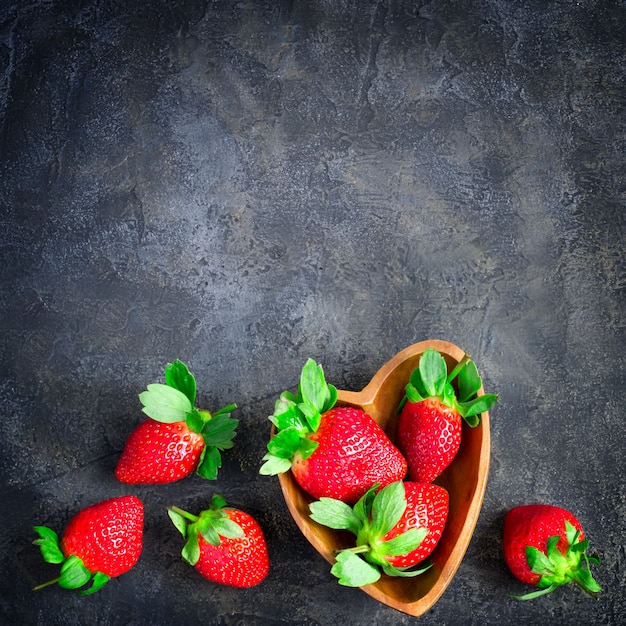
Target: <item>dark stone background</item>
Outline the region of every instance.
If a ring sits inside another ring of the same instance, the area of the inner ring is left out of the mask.
[[[2,301],[0,459],[2,501],[0,622],[29,624],[434,624],[619,624],[626,615],[625,551],[624,266],[626,6],[623,0],[368,2],[326,0],[318,2],[37,0],[30,2],[0,2],[1,134],[0,188]],[[306,357],[322,362],[331,383],[359,391],[382,364],[406,346],[429,337],[450,340],[470,352],[499,403],[492,412],[493,465],[477,530],[457,576],[433,610],[418,620],[381,605],[358,590],[341,588],[290,518],[276,479],[258,476],[275,397],[294,385]],[[198,380],[200,404],[212,409],[237,401],[241,423],[237,442],[214,485],[195,477],[165,487],[129,487],[117,483],[112,472],[129,432],[143,418],[137,396],[176,357],[185,361]],[[145,548],[137,567],[93,596],[84,597],[53,587],[34,593],[30,589],[53,575],[32,544],[34,523],[62,530],[73,513],[98,499],[135,493],[146,503]],[[501,556],[502,515],[513,505],[538,501],[562,505],[577,513],[604,563],[593,570],[606,591],[597,603],[573,587],[525,604],[506,596],[527,591],[510,576]],[[264,584],[244,592],[208,584],[179,559],[180,539],[165,513],[168,503],[198,509],[215,490],[257,517],[267,533],[273,566]]]

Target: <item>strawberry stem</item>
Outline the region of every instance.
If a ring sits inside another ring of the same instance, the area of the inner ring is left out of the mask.
[[[60,580],[60,577],[58,577],[53,579],[46,582],[40,584],[34,587],[33,586],[33,591],[37,591],[48,586],[52,585],[56,583]]]
[[[171,510],[175,512],[189,520],[189,521],[194,522],[198,521],[199,517],[188,512],[183,510],[176,506],[171,506],[170,509]]]
[[[353,552],[351,553],[356,554],[365,553],[371,551],[371,547],[368,545],[360,545],[349,548],[340,549],[335,551],[337,554],[343,552]]]
[[[545,588],[532,592],[522,595],[509,594],[509,596],[517,600],[522,600],[522,601],[534,599],[541,596],[545,595],[554,591],[559,585],[554,584]]]

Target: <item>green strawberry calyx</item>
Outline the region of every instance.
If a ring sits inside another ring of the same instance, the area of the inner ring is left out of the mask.
[[[480,420],[480,414],[488,410],[498,401],[498,394],[485,394],[476,396],[482,385],[482,381],[478,373],[475,363],[466,354],[448,375],[445,359],[437,350],[430,348],[424,351],[416,368],[412,372],[405,390],[405,395],[397,411],[401,411],[406,402],[416,403],[431,398],[437,398],[442,404],[456,410],[465,420],[469,426],[474,427],[478,425]],[[452,384],[456,379],[459,396]]]
[[[337,389],[332,385],[326,383],[323,368],[312,359],[308,359],[302,370],[296,396],[288,391],[284,391],[276,402],[274,412],[268,419],[274,424],[277,433],[267,444],[268,453],[263,457],[264,462],[260,469],[261,475],[274,475],[286,472],[291,468],[294,455],[299,452],[303,460],[307,458],[318,448],[318,443],[309,439],[309,435],[316,432],[320,426],[322,414],[331,409],[337,401]]]
[[[431,563],[404,568],[395,567],[390,564],[389,557],[406,555],[418,548],[429,531],[423,527],[410,529],[388,540],[384,539],[385,535],[396,526],[404,514],[407,504],[403,481],[396,481],[379,490],[380,484],[373,485],[357,502],[353,507],[336,499],[324,497],[310,504],[311,519],[320,524],[338,530],[348,530],[356,536],[355,547],[339,550],[336,555],[336,561],[330,570],[342,586],[359,587],[374,583],[380,579],[381,572],[391,576],[411,577],[419,575],[431,567]]]
[[[538,590],[521,596],[514,595],[510,596],[521,601],[531,599],[550,593],[561,586],[572,581],[592,597],[597,598],[602,588],[595,580],[590,571],[590,563],[600,564],[600,560],[597,554],[591,555],[586,554],[589,543],[586,539],[580,541],[580,532],[566,519],[565,524],[565,534],[567,542],[567,551],[563,554],[556,545],[562,538],[558,535],[548,538],[545,553],[533,546],[526,546],[526,555],[529,567],[532,572],[542,576],[537,583]]]
[[[203,511],[198,515],[194,515],[175,506],[168,507],[168,514],[174,525],[186,541],[181,553],[183,559],[191,565],[195,565],[200,557],[200,550],[199,537],[202,536],[210,545],[219,546],[221,542],[220,537],[234,539],[244,537],[244,532],[240,525],[228,517],[226,506],[226,501],[221,495],[214,495],[209,508]]]
[[[196,396],[196,381],[184,363],[178,359],[166,366],[165,373],[166,384],[148,384],[147,389],[138,396],[143,406],[142,411],[155,421],[166,423],[185,422],[191,431],[202,435],[205,444],[196,471],[201,477],[212,480],[216,479],[221,463],[221,452],[233,447],[233,440],[236,435],[238,420],[231,418],[230,414],[237,408],[237,404],[231,404],[213,413],[195,408]]]
[[[38,590],[53,584],[58,583],[60,587],[67,589],[78,589],[81,594],[86,595],[94,593],[104,586],[111,578],[102,572],[90,572],[79,557],[75,555],[65,556],[61,549],[57,533],[46,526],[35,526],[34,530],[40,536],[32,543],[39,546],[43,557],[46,562],[54,564],[61,564],[60,576],[36,586],[33,590]],[[91,586],[84,589],[79,589],[91,582]]]

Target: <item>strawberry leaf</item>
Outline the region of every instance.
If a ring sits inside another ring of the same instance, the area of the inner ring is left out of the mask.
[[[552,563],[546,555],[534,546],[526,546],[526,556],[530,570],[534,573],[542,575],[550,575],[554,573]]]
[[[443,395],[441,397],[442,402],[447,406],[452,407],[456,407],[457,402],[455,390],[450,382],[446,382],[444,385]]]
[[[468,361],[458,374],[457,380],[459,391],[459,402],[465,402],[473,397],[478,392],[482,385],[482,381],[478,373],[475,363],[472,361]]]
[[[566,536],[567,542],[570,547],[575,545],[580,534],[580,533],[571,523],[569,520],[566,520],[565,523]]]
[[[298,430],[307,429],[307,424],[306,419],[299,409],[298,404],[290,400],[285,399],[281,396],[276,402],[273,415],[269,418],[279,431],[292,427]]]
[[[351,587],[359,587],[377,582],[380,578],[381,574],[378,568],[366,562],[349,550],[339,552],[336,562],[331,569],[331,573],[338,578],[339,584]]]
[[[447,367],[443,356],[437,351],[433,349],[427,349],[422,355],[419,362],[419,370],[423,386],[429,397],[440,397],[443,395],[447,377]]]
[[[110,579],[110,577],[102,572],[96,572],[93,578],[92,584],[89,588],[79,591],[80,594],[85,595],[89,595],[94,593],[103,587]]]
[[[361,525],[361,521],[349,505],[341,501],[332,498],[322,497],[319,501],[312,502],[309,506],[311,513],[310,517],[316,522],[331,528],[339,530],[348,530],[356,535]]]
[[[207,542],[213,546],[219,546],[220,542],[220,538],[219,534],[213,525],[205,525],[198,527],[198,531]]]
[[[556,547],[560,538],[559,534],[548,538],[546,545],[546,554],[550,559],[557,551]]]
[[[327,399],[322,409],[321,414],[329,410],[336,404],[338,397],[338,391],[336,387],[328,383],[328,394]]]
[[[215,446],[205,446],[201,453],[196,472],[202,478],[210,480],[215,480],[222,463],[221,454],[219,448]]]
[[[426,563],[421,563],[409,568],[397,568],[387,563],[382,567],[384,572],[389,576],[402,577],[414,577],[422,574],[433,567],[433,562],[428,562]]]
[[[494,405],[498,399],[497,394],[485,394],[466,402],[457,402],[457,408],[459,412],[465,419],[477,416],[486,411]]]
[[[320,413],[326,410],[326,407],[331,398],[331,394],[326,383],[322,366],[317,364],[313,359],[308,359],[303,368],[301,374],[299,386],[299,394],[303,402],[311,404]]]
[[[58,544],[58,534],[54,531],[48,527],[44,526],[35,526],[34,529],[40,537],[40,539],[50,540]],[[39,545],[40,540],[36,540],[36,545]]]
[[[192,412],[193,406],[186,395],[182,392],[172,387],[161,384],[155,383],[147,386],[147,391],[142,392],[138,397],[144,406],[143,411],[148,416],[157,421],[167,423],[173,423],[179,421],[185,421],[188,414]]]
[[[548,558],[551,564],[551,570],[558,574],[566,571],[569,566],[568,561],[564,555],[556,547],[560,537],[556,536],[554,537],[550,537],[547,542],[547,549],[546,549]]]
[[[354,506],[353,510],[356,516],[360,521],[362,527],[369,525],[373,501],[376,496],[376,493],[380,486],[380,483],[375,483],[357,502]]]
[[[382,553],[388,556],[397,556],[407,554],[418,548],[426,536],[428,532],[427,528],[422,527],[418,528],[412,528],[405,532],[387,541],[381,543],[379,549]]]
[[[229,413],[215,414],[204,426],[202,433],[206,446],[216,446],[222,450],[233,448],[233,440],[236,434],[236,429],[238,425],[238,420],[231,418]]]
[[[186,414],[185,421],[190,430],[191,430],[195,433],[201,433],[206,423],[211,417],[210,413],[206,411],[201,411],[193,407],[190,413]]]
[[[196,397],[196,383],[195,379],[184,363],[176,359],[173,363],[167,365],[165,371],[165,379],[167,385],[183,393],[189,400],[192,406],[195,405]]]
[[[298,451],[300,454],[302,460],[305,460],[311,456],[319,446],[319,442],[306,438],[301,439],[300,444]]]
[[[211,499],[211,505],[210,510],[216,511],[218,512],[222,509],[227,506],[227,502],[223,496],[219,494],[214,494]]]
[[[280,458],[291,459],[298,447],[300,442],[301,436],[300,432],[293,427],[292,427],[279,431],[268,443],[267,448],[272,455]]]
[[[420,399],[425,399],[429,397],[429,393],[424,385],[419,367],[412,370],[409,380],[409,384],[414,388],[414,392],[418,394],[422,398]]]
[[[576,572],[574,576],[574,580],[582,589],[588,593],[593,596],[598,593],[602,591],[602,587],[596,582],[591,573],[588,569],[582,568]]]
[[[60,548],[58,534],[46,526],[35,526],[34,530],[39,534],[40,538],[33,541],[33,544],[39,546],[45,562],[55,564],[61,563],[66,559]]]
[[[62,588],[71,589],[76,589],[86,584],[91,578],[91,574],[84,565],[81,559],[75,555],[70,555],[62,566],[58,583]]]
[[[413,384],[409,383],[406,387],[405,392],[406,396],[405,401],[407,400],[412,403],[416,403],[424,400],[426,396],[422,395]],[[399,410],[403,407],[404,403],[401,403]]]
[[[168,515],[176,528],[185,539],[187,536],[187,521],[184,516],[174,509],[171,506],[168,510]]]
[[[406,508],[406,502],[404,485],[402,481],[397,481],[386,486],[377,493],[372,501],[371,512],[371,539],[374,540],[379,537],[382,537],[394,527],[401,518]]]
[[[232,539],[244,537],[244,531],[238,523],[227,517],[221,517],[213,520],[213,527],[221,537],[229,538]]]
[[[200,549],[197,530],[194,528],[190,528],[187,534],[187,541],[184,546],[181,553],[183,559],[191,565],[195,565],[198,561],[200,557]]]
[[[291,468],[292,463],[290,458],[281,458],[268,453],[261,459],[266,462],[263,463],[259,471],[260,475],[267,475],[271,476],[286,472]]]
[[[215,425],[215,428],[204,435],[205,443],[196,471],[198,475],[209,480],[213,480],[217,478],[218,472],[222,465],[221,451],[232,448],[234,445],[232,440],[236,434],[234,431],[238,422],[227,417],[229,423],[225,425]]]
[[[297,404],[298,402],[302,400],[301,396],[297,396],[292,393],[288,390],[286,390],[281,393],[280,398],[280,399],[293,404]]]
[[[260,469],[261,475],[273,475],[277,473],[282,473],[289,470],[292,464],[292,459],[295,453],[298,451],[303,459],[308,458],[317,448],[319,444],[316,442],[307,438],[302,432],[293,427],[280,431],[269,441],[267,447],[269,452],[263,458],[265,462]]]
[[[317,407],[310,402],[305,401],[298,404],[297,407],[304,416],[308,425],[310,432],[316,432],[319,427],[321,420],[321,414]]]

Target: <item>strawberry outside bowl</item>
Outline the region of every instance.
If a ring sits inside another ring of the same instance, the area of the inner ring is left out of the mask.
[[[418,617],[429,610],[442,595],[457,571],[469,545],[480,513],[486,487],[490,458],[490,429],[488,412],[483,412],[478,426],[471,428],[463,421],[461,446],[454,460],[435,482],[447,490],[450,498],[448,519],[442,537],[429,559],[434,565],[423,574],[412,578],[391,577],[384,574],[376,583],[361,587],[363,591],[378,601],[407,614]],[[397,408],[404,395],[411,372],[416,367],[423,352],[430,347],[439,351],[446,361],[449,373],[466,353],[454,344],[439,340],[429,340],[413,344],[400,352],[381,367],[364,389],[358,392],[339,390],[337,406],[350,406],[363,409],[378,423],[394,442],[398,416]],[[311,520],[309,506],[314,499],[300,488],[290,471],[277,475],[284,498],[291,515],[305,537],[330,564],[335,563],[335,551],[354,545],[354,537],[349,533],[333,530]],[[482,386],[477,395],[484,395]]]

